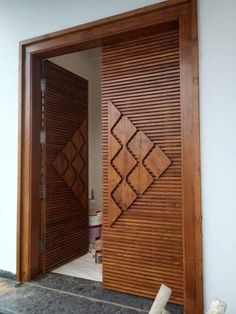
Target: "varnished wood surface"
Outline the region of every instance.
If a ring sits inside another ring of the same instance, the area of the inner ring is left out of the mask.
[[[46,136],[45,153],[45,175],[46,197],[44,204],[44,235],[45,243],[44,270],[47,271],[84,254],[88,251],[88,137],[88,130],[87,126],[88,110],[88,81],[48,61],[44,61],[44,76],[46,83],[44,118]]]
[[[199,80],[198,73],[198,57],[197,22],[197,1],[194,0],[187,14],[180,19],[180,30],[182,39],[181,54],[181,82],[182,116],[183,150],[183,159],[184,163],[183,172],[183,190],[184,210],[183,214],[184,224],[184,238],[185,276],[185,296],[188,301],[185,306],[186,313],[203,313],[203,301],[202,242],[201,194],[200,189],[200,148],[199,117],[198,94],[198,84]],[[191,65],[186,61],[191,60]]]
[[[126,116],[121,114],[112,101],[108,101],[108,119],[109,123],[108,130],[108,145],[109,149],[108,166],[108,180],[109,192],[108,219],[110,227],[116,221],[123,211],[126,211],[136,199],[137,197],[142,195],[151,185],[155,179],[157,179],[167,170],[171,163],[170,159],[166,156],[164,152],[147,137],[144,132],[138,130],[130,120]]]
[[[61,35],[57,34],[53,36],[48,35],[40,37],[35,42],[34,40],[30,43],[26,44],[28,53],[37,54],[43,58],[69,53],[76,51],[105,45],[111,42],[116,42],[120,40],[126,40],[144,33],[144,34],[155,33],[155,31],[164,29],[171,24],[178,24],[178,20],[182,14],[186,13],[189,1],[181,0],[174,1],[168,1],[144,8],[139,9],[132,12],[122,14],[99,21],[92,22],[87,25],[81,25],[75,29],[62,31]],[[24,46],[24,41],[22,43]]]
[[[193,82],[191,86],[192,88],[192,119],[191,124],[194,131],[194,134],[192,142],[194,143],[194,153],[191,155],[194,160],[193,175],[192,173],[193,179],[194,195],[192,201],[193,214],[195,218],[193,232],[194,236],[193,240],[195,249],[194,256],[195,254],[195,271],[192,276],[192,280],[194,283],[194,295],[191,296],[192,304],[187,304],[186,308],[190,313],[193,306],[193,303],[198,312],[203,311],[204,305],[203,280],[203,257],[202,234],[202,223],[201,200],[201,165],[200,158],[201,160],[200,151],[200,121],[199,98],[199,60],[198,37],[198,0],[192,0],[189,9],[191,12],[191,35],[192,61],[191,65],[192,69],[192,78]],[[186,255],[190,254],[186,250]],[[188,276],[186,276],[186,280],[188,280]],[[196,302],[192,300],[198,300]]]
[[[142,7],[135,10],[133,10],[102,19],[84,24],[78,26],[72,27],[59,31],[54,32],[44,35],[36,37],[29,39],[23,40],[20,42],[24,45],[34,44],[39,42],[43,42],[47,37],[47,39],[59,37],[69,34],[74,33],[78,31],[85,30],[87,31],[101,25],[113,24],[115,22],[128,19],[138,15],[138,16],[147,14],[160,10],[162,14],[164,10],[174,7],[175,8],[182,4],[191,2],[191,0],[168,0],[159,3],[147,6]]]
[[[86,210],[88,207],[88,128],[87,121],[83,120],[79,128],[75,132],[71,139],[67,142],[62,151],[57,154],[56,159],[52,162],[57,171],[62,177],[64,181],[67,185],[73,192],[75,197],[79,200],[81,206]]]
[[[139,38],[128,42],[111,45],[102,48],[102,96],[103,140],[104,200],[104,255],[103,274],[104,286],[111,289],[118,290],[150,297],[154,297],[161,284],[165,283],[173,289],[172,302],[184,303],[183,240],[182,197],[182,158],[181,143],[182,139],[181,124],[180,75],[180,66],[179,29],[174,29],[169,31]],[[147,173],[151,175],[153,181],[145,185],[141,178],[131,176],[137,166],[141,154],[141,163]],[[114,210],[111,205],[114,201],[121,212],[111,226],[110,212]],[[113,114],[116,118],[111,125],[111,105],[116,108]],[[115,141],[115,148],[110,150],[112,141]],[[142,194],[137,190],[144,190]]]
[[[187,105],[182,107],[183,116],[189,121],[183,126],[189,134],[182,143],[184,149],[185,159],[189,160],[191,168],[183,163],[182,171],[186,173],[187,185],[191,186],[191,194],[187,189],[183,195],[184,217],[186,232],[184,232],[184,244],[185,286],[184,302],[186,314],[203,314],[202,258],[201,209],[200,186],[200,162],[199,155],[200,151],[199,138],[198,71],[197,26],[197,11],[196,6],[197,0],[169,1],[164,2],[97,21],[39,37],[29,40],[20,43],[20,71],[19,132],[18,205],[17,238],[17,280],[29,280],[41,272],[39,243],[41,226],[40,217],[41,213],[40,198],[38,179],[40,175],[40,166],[36,159],[33,163],[33,152],[40,151],[39,138],[40,127],[39,116],[41,100],[38,96],[41,59],[85,49],[121,42],[128,39],[148,34],[154,34],[161,31],[174,28],[172,27],[180,24],[181,36],[180,47],[186,51],[181,53],[185,67],[191,69],[186,77],[181,67],[182,95],[188,95]],[[149,104],[149,110],[145,109],[147,114],[151,116],[154,104]],[[140,108],[140,119],[142,119],[142,108]],[[185,34],[186,30],[190,31],[186,38]],[[187,148],[193,146],[194,150]],[[191,244],[186,246],[186,241]],[[157,113],[156,109],[153,114]]]

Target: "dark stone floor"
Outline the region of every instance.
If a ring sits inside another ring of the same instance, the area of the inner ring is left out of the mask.
[[[19,284],[12,280],[0,278],[0,314],[25,313],[31,314],[64,313],[68,314],[72,313],[81,314],[114,314],[147,314],[152,304],[152,300],[131,295],[103,289],[100,283],[92,281],[53,273],[49,273],[41,276],[30,282]],[[167,309],[173,314],[183,314],[182,307],[168,303]]]

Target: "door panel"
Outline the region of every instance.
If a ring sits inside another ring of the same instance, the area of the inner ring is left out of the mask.
[[[179,29],[174,29],[121,43],[107,46],[103,48],[102,81],[103,141],[104,189],[104,248],[103,279],[104,287],[112,289],[154,298],[162,282],[173,289],[172,302],[183,303],[184,295],[183,250],[182,188],[181,115]]]
[[[46,89],[44,97],[44,127],[46,134],[46,142],[44,146],[44,176],[46,191],[46,197],[43,203],[44,209],[44,237],[45,241],[44,270],[48,271],[70,260],[78,257],[84,254],[88,251],[88,129],[87,125],[88,113],[88,81],[46,60],[43,67],[44,69],[44,77],[46,80]]]

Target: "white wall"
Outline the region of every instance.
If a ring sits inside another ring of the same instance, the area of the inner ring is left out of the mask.
[[[200,86],[201,132],[202,190],[203,213],[204,261],[205,296],[207,302],[215,295],[229,303],[228,313],[232,314],[236,313],[236,220],[236,101],[235,93],[236,89],[236,0],[223,1],[217,0],[200,0],[199,30],[200,34]]]
[[[102,209],[102,150],[101,117],[101,49],[97,48],[75,53],[65,55],[49,59],[51,61],[65,68],[74,73],[83,77],[89,81],[89,104],[88,109],[89,113],[88,117],[89,145],[89,197],[92,196],[90,192],[93,188],[96,201],[96,205],[98,209]]]
[[[208,304],[213,296],[217,296],[225,300],[229,305],[228,314],[236,314],[235,286],[236,244],[236,229],[235,225],[236,215],[235,189],[236,185],[236,165],[235,161],[236,151],[236,105],[235,101],[236,79],[236,0],[200,0],[199,22],[200,38],[200,89],[201,113],[202,183],[204,254],[204,279],[206,304]],[[17,145],[18,77],[18,41],[24,39],[122,12],[139,7],[158,2],[157,0],[98,0],[69,0],[65,1],[59,0],[55,1],[9,0],[0,0],[0,114],[1,118],[0,133],[1,152],[0,157],[0,193],[1,199],[0,212],[0,268],[15,272],[15,246],[16,217]]]

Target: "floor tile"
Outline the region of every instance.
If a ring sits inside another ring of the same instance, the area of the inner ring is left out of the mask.
[[[89,253],[68,263],[60,267],[55,269],[53,272],[54,273],[62,274],[76,277],[81,278],[97,281],[102,281],[102,264],[96,264],[94,259],[91,253]]]

